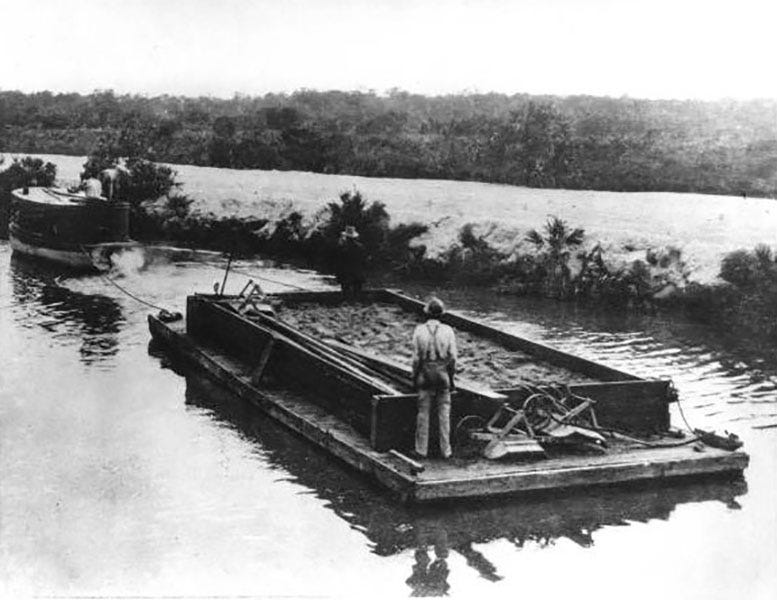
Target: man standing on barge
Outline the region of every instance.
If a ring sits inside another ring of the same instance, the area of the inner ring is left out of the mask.
[[[413,380],[418,391],[418,408],[415,441],[415,452],[418,457],[427,457],[428,451],[430,410],[432,403],[436,403],[439,426],[439,436],[440,452],[443,458],[450,458],[452,454],[450,442],[450,417],[451,393],[454,387],[454,378],[457,355],[455,335],[451,327],[440,322],[439,318],[444,314],[445,308],[441,300],[433,297],[424,309],[429,320],[415,328],[413,339]]]
[[[366,258],[365,247],[359,240],[359,235],[354,226],[346,226],[339,239],[337,249],[336,277],[341,286],[344,297],[350,299],[357,298],[366,279]]]

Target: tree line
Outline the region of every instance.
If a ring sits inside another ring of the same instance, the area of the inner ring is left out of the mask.
[[[371,92],[301,91],[293,93],[230,98],[120,95],[105,90],[83,95],[0,91],[0,151],[39,153],[90,154],[101,143],[126,156],[143,155],[162,162],[236,168],[291,170],[387,177],[468,180],[540,187],[626,191],[669,191],[777,196],[777,100],[702,102],[580,96],[563,97],[491,94],[463,94],[429,97],[394,90],[383,96]]]

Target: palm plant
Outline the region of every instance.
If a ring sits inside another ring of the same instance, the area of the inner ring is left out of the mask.
[[[546,279],[545,283],[546,291],[552,297],[567,297],[571,292],[571,272],[569,268],[569,261],[573,249],[578,247],[582,244],[584,237],[584,230],[580,228],[570,228],[565,221],[555,216],[550,216],[543,229],[544,234],[534,229],[530,230],[526,236],[526,241],[534,245],[541,254],[546,270]]]

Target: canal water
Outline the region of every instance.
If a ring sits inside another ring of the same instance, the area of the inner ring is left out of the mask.
[[[644,376],[673,378],[690,423],[739,433],[752,460],[744,479],[606,489],[415,509],[399,506],[366,481],[193,373],[177,373],[150,343],[145,317],[150,310],[96,276],[75,276],[12,256],[6,241],[0,244],[0,596],[151,597],[399,597],[448,595],[452,597],[731,598],[773,598],[777,586],[777,369],[765,351],[675,318],[617,315],[545,302],[496,297],[486,293],[439,291],[450,305],[515,332]],[[187,293],[209,290],[223,275],[223,261],[213,256],[191,256],[149,251],[145,257],[126,255],[114,275],[117,283],[155,305],[182,310]],[[326,289],[331,283],[316,274],[244,261],[228,282],[228,290],[239,290],[250,273],[307,288]],[[280,284],[264,281],[267,290],[281,290]]]

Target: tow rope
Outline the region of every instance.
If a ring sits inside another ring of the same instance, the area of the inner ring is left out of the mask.
[[[102,280],[110,284],[129,297],[139,303],[148,307],[159,311],[160,320],[177,320],[183,317],[178,312],[165,309],[165,308],[143,299],[119,284],[103,272],[96,264],[91,256],[82,245],[79,245],[80,250],[88,259]]]

